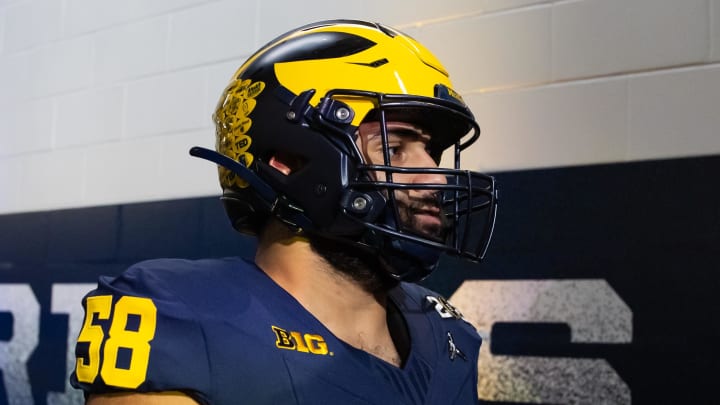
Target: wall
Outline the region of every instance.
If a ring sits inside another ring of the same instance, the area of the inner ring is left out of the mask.
[[[707,401],[714,392],[712,344],[720,335],[713,317],[720,307],[715,297],[720,237],[720,197],[712,178],[720,163],[720,0],[510,0],[329,2],[172,0],[0,0],[0,376],[0,404],[79,404],[81,395],[65,383],[75,361],[71,346],[82,322],[80,298],[101,274],[115,274],[131,263],[148,257],[250,254],[253,242],[240,238],[229,228],[216,198],[218,191],[213,165],[186,156],[190,145],[213,146],[214,136],[210,115],[219,94],[234,70],[253,50],[280,33],[310,21],[339,17],[375,20],[394,25],[429,46],[449,69],[456,87],[472,107],[484,133],[464,157],[464,167],[496,173],[502,190],[497,232],[486,262],[480,266],[448,261],[425,283],[449,297],[484,334],[479,393],[488,403],[683,403]]]
[[[253,50],[280,33],[313,20],[342,17],[376,20],[397,26],[423,42],[445,62],[457,87],[472,107],[483,130],[483,138],[471,150],[465,166],[488,171],[498,171],[711,154],[720,152],[720,114],[715,114],[720,97],[720,0],[592,0],[576,1],[500,0],[331,2],[166,0],[121,2],[105,0],[5,0],[0,3],[0,186],[0,213],[20,212],[217,194],[213,167],[187,157],[185,150],[192,145],[212,146],[211,110],[231,74]]]

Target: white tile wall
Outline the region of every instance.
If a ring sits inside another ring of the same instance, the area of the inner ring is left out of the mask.
[[[194,8],[177,13],[172,16],[172,34],[170,38],[168,53],[168,63],[171,68],[179,68],[226,60],[243,56],[247,57],[254,51],[255,35],[255,26],[252,22],[256,13],[256,2],[225,1],[220,3]]]
[[[17,174],[21,172],[22,161],[27,158],[20,156],[0,158],[0,182],[3,192],[0,193],[0,207],[2,207],[2,212],[8,212],[25,211],[20,205],[19,199],[21,195],[18,191],[18,187],[20,183]],[[45,205],[47,206],[48,201],[45,201]]]
[[[210,195],[219,194],[221,190],[218,181],[216,164],[190,156],[188,152],[191,147],[198,146],[214,149],[215,139],[214,128],[208,127],[202,130],[162,137],[162,153],[160,161],[159,177],[163,180],[156,185],[163,196],[180,198],[187,195],[187,188],[198,190],[199,194]]]
[[[8,55],[0,55],[0,108],[4,110],[6,105],[12,105],[28,98],[29,96],[30,81],[31,77],[29,71],[29,52],[21,52]]]
[[[236,69],[255,48],[293,27],[322,19],[355,18],[391,23],[422,41],[441,58],[480,121],[484,134],[465,159],[467,166],[490,171],[686,156],[720,152],[718,111],[720,88],[720,0],[458,0],[450,2],[418,0],[343,2],[327,0],[292,1],[286,0],[0,0],[0,213],[218,194],[214,165],[186,157],[190,144],[212,146],[214,139],[210,116],[221,92]]]
[[[158,73],[165,69],[170,17],[162,16],[156,18],[119,26],[99,32],[95,37],[95,65],[96,79],[98,83],[116,82],[120,80]]]
[[[57,98],[57,115],[55,141],[55,147],[62,148],[87,145],[95,143],[101,143],[120,140],[122,133],[124,112],[123,107],[123,100],[124,92],[122,87],[115,86],[109,88],[78,92]]]
[[[482,135],[463,158],[464,166],[474,169],[489,170],[510,170],[516,168],[532,168],[552,166],[562,166],[624,160],[626,141],[627,84],[625,78],[605,81],[595,81],[554,85],[524,90],[486,94],[475,94],[464,97],[474,112],[481,127]]]
[[[128,137],[133,137],[200,128],[209,124],[210,120],[205,114],[207,102],[206,97],[206,76],[202,70],[183,71],[144,79],[131,83],[127,87],[127,98],[126,133]]]
[[[342,2],[330,0],[315,0],[312,4],[282,0],[264,0],[259,2],[257,20],[273,22],[269,24],[258,24],[256,28],[258,33],[259,40],[254,47],[261,46],[271,39],[287,31],[299,26],[317,21],[331,19],[357,19],[380,22],[386,24],[395,26],[405,31],[410,27],[436,20],[456,19],[460,16],[479,14],[483,9],[482,2],[475,0],[454,0],[451,5],[446,2],[434,0],[395,0],[389,8],[389,2],[382,0],[373,0],[350,2]]]
[[[2,55],[5,51],[6,46],[5,45],[5,31],[7,30],[6,25],[6,9],[2,8],[0,8],[0,55]]]
[[[38,210],[47,208],[47,201],[54,201],[54,208],[66,208],[76,206],[82,203],[85,184],[85,179],[93,174],[86,171],[85,164],[85,152],[78,150],[62,150],[58,151],[37,153],[28,155],[23,161],[19,171],[15,175],[19,177],[18,192],[20,199],[20,208],[24,210]]]
[[[172,11],[204,3],[209,0],[127,0],[123,1],[109,0],[67,0],[66,23],[66,30],[72,35],[90,32],[113,26],[119,24],[168,13]]]
[[[54,110],[54,101],[50,99],[38,99],[19,102],[20,103],[5,106],[0,114],[0,156],[8,156],[41,151],[49,151],[53,145],[55,111]]]
[[[10,52],[24,49],[44,43],[59,39],[61,35],[62,11],[63,2],[54,0],[35,0],[37,1],[24,2],[9,6],[6,11],[5,39],[5,49]]]
[[[339,14],[345,16],[350,15],[356,18],[380,22],[385,24],[403,28],[407,26],[424,25],[431,21],[451,19],[461,16],[473,15],[482,12],[485,8],[483,1],[473,0],[454,0],[450,8],[446,2],[431,0],[393,0],[392,7],[388,7],[388,2],[383,0],[361,1],[363,9],[357,14]]]
[[[551,11],[550,7],[542,7],[520,12],[513,12],[485,15],[477,17],[425,26],[407,31],[432,51],[444,64],[449,71],[455,87],[462,92],[486,88],[513,86],[547,82],[551,76],[551,44],[550,37]]]
[[[40,97],[89,87],[93,82],[93,46],[94,38],[89,36],[82,36],[65,41],[53,42],[35,49],[31,51],[28,69],[31,77],[30,84],[30,94],[35,97]]]
[[[502,10],[509,10],[518,8],[528,6],[539,4],[552,2],[554,0],[480,0],[476,2],[479,3],[484,11],[488,12]]]
[[[23,0],[0,0],[0,7],[6,7],[11,4],[19,2]]]
[[[720,64],[702,69],[687,69],[675,72],[656,72],[651,74],[630,78],[630,123],[629,158],[634,159],[644,159],[713,154],[720,154]]]
[[[553,62],[554,78],[559,80],[595,76],[703,62],[707,59],[709,31],[708,0],[663,1],[651,0],[588,0],[556,4],[553,9]]]
[[[710,16],[711,20],[711,28],[712,34],[711,38],[712,44],[711,56],[711,60],[716,61],[720,61],[720,0],[711,0],[711,12]]]
[[[257,21],[268,22],[264,24],[256,24],[255,29],[259,36],[254,47],[259,47],[281,34],[296,27],[317,21],[331,19],[339,19],[356,18],[356,16],[365,15],[363,2],[351,1],[342,2],[330,0],[313,0],[312,4],[297,1],[277,0],[265,0],[258,3]]]
[[[133,139],[125,142],[93,146],[86,149],[86,165],[85,170],[87,174],[84,201],[84,205],[103,205],[115,203],[119,201],[147,201],[161,198],[158,188],[165,179],[159,177],[160,157],[162,153],[162,142],[158,137],[143,139]]]

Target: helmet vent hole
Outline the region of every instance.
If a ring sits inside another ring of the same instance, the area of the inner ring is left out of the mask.
[[[297,172],[303,168],[306,164],[306,159],[299,155],[286,151],[276,151],[271,156],[268,162],[270,166],[284,174],[289,175]]]

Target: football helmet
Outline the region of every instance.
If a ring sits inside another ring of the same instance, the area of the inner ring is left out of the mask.
[[[225,207],[234,228],[242,232],[256,234],[269,217],[275,217],[296,231],[327,238],[356,247],[380,259],[383,269],[398,280],[418,281],[435,269],[442,252],[476,261],[483,258],[492,234],[497,200],[494,180],[491,176],[460,169],[460,153],[479,137],[479,126],[461,97],[453,90],[446,69],[426,48],[407,35],[381,24],[347,20],[334,20],[314,23],[283,34],[260,49],[241,66],[223,92],[213,116],[216,127],[216,151],[194,147],[190,154],[217,162]],[[446,148],[451,162],[449,168],[391,166],[387,124],[390,120],[412,122],[432,135],[426,149],[438,165]],[[397,194],[414,190],[432,190],[447,231],[441,236],[429,236],[415,229],[402,219]],[[368,162],[357,146],[358,126],[367,121],[379,121],[384,151],[384,163]],[[432,173],[448,180],[437,184],[413,184],[394,181],[392,175]],[[294,166],[287,176],[268,164],[273,156],[282,156]]]

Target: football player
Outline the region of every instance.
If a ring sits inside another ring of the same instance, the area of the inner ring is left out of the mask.
[[[334,20],[311,24],[282,35],[257,51],[239,68],[222,95],[213,116],[217,132],[216,151],[194,147],[190,153],[218,164],[223,203],[235,229],[258,236],[255,260],[236,258],[195,260],[165,259],[141,262],[115,278],[101,278],[97,288],[84,298],[86,317],[75,349],[78,357],[71,383],[85,391],[88,404],[477,404],[477,362],[481,337],[443,297],[416,284],[436,268],[442,253],[476,261],[481,259],[490,241],[497,197],[492,177],[460,168],[460,153],[479,137],[479,128],[466,104],[452,87],[445,68],[426,48],[405,34],[384,25],[359,21]],[[440,167],[444,152],[449,166]]]

